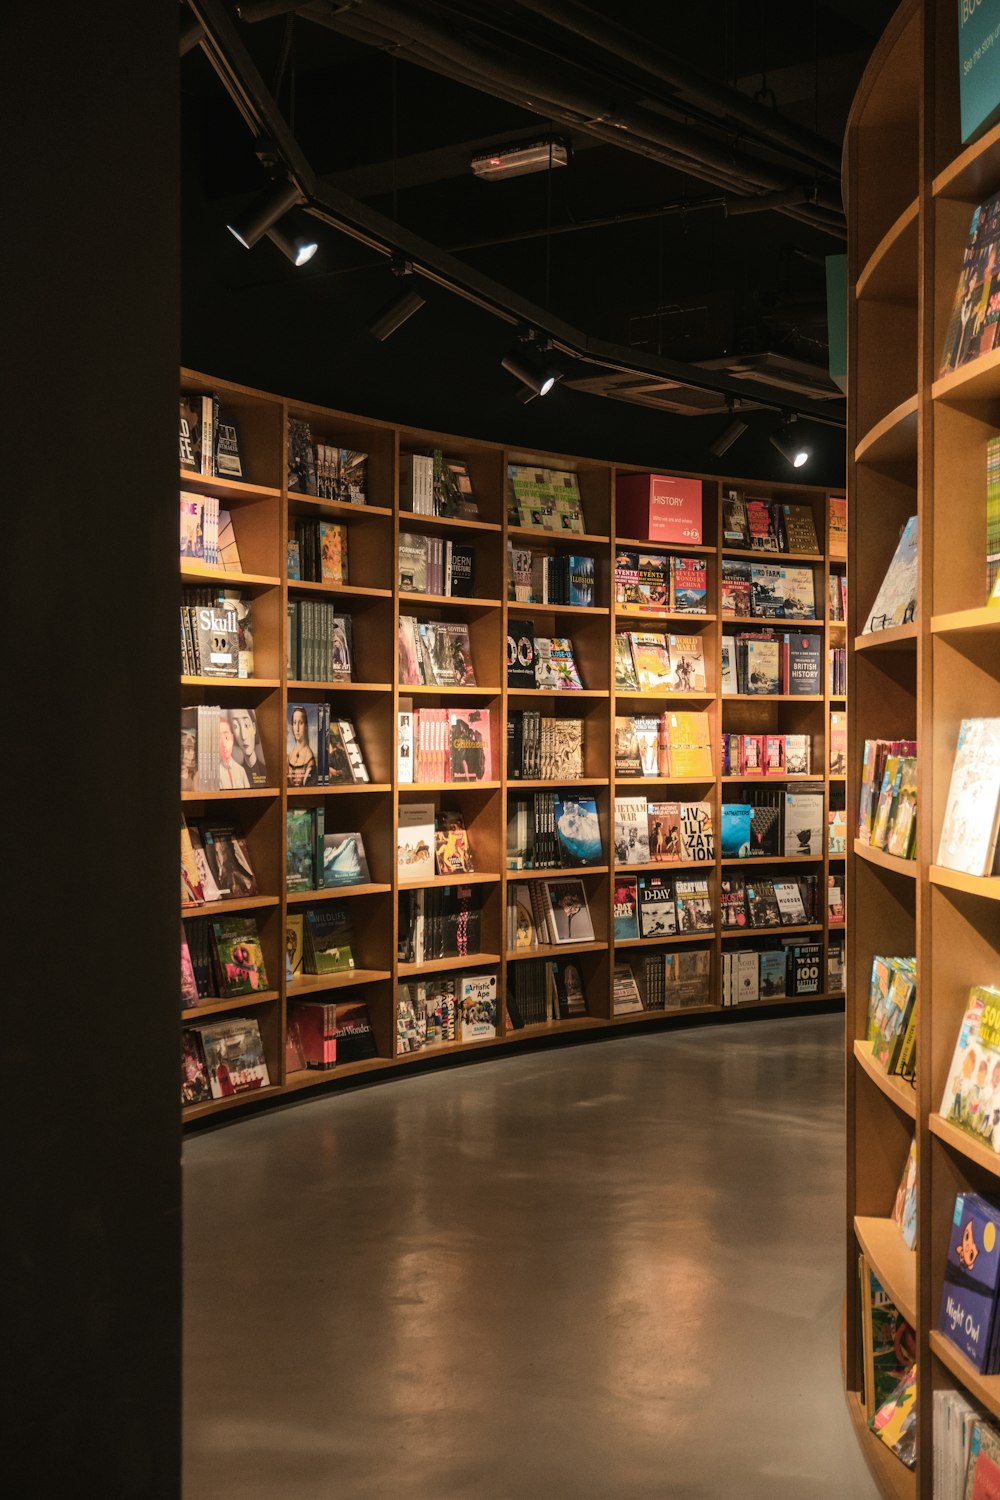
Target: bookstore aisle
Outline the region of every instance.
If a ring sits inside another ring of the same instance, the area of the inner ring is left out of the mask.
[[[449,1069],[288,1109],[185,1140],[185,1500],[328,1500],[573,1496],[578,1500],[803,1500],[867,1500],[877,1494],[851,1428],[838,1359],[843,1257],[843,1021],[832,1014],[630,1037]]]

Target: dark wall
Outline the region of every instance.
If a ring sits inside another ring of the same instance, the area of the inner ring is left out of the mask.
[[[3,1488],[16,1496],[174,1497],[179,1493],[180,1221],[177,953],[176,418],[179,310],[177,0],[51,7],[15,0],[3,7],[6,223],[0,251],[4,288],[6,575],[8,591],[5,673],[10,756],[4,809],[9,927],[4,1005],[4,1321]]]

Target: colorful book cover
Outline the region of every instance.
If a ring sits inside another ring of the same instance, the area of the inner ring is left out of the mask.
[[[553,942],[563,944],[595,941],[595,935],[583,882],[576,879],[544,881],[544,887],[548,904],[550,929]]]
[[[614,669],[615,679],[614,684],[617,692],[638,692],[639,684],[634,665],[629,636],[619,632],[615,637],[615,662]]]
[[[713,765],[711,735],[708,712],[702,711],[689,712],[671,712],[666,717],[669,748],[670,775],[680,778],[687,777],[713,779]]]
[[[400,881],[433,880],[435,873],[435,806],[433,802],[417,802],[401,799],[398,812],[397,853],[397,867]]]
[[[265,991],[268,987],[268,980],[255,919],[244,916],[212,922],[212,931],[218,963],[220,985],[225,999]]]
[[[182,1032],[181,1065],[181,1106],[188,1106],[204,1102],[212,1098],[211,1083],[202,1050],[200,1038],[196,1030],[185,1028]]]
[[[638,607],[640,601],[639,588],[638,553],[626,550],[618,550],[615,554],[615,605],[626,609]]]
[[[323,887],[328,888],[369,883],[371,879],[361,832],[325,833],[323,841]]]
[[[702,877],[688,877],[677,876],[674,881],[674,891],[677,931],[682,934],[692,934],[698,932],[711,932],[714,928],[714,918],[707,879]]]
[[[315,853],[315,821],[313,808],[288,808],[286,812],[286,889],[289,893],[310,890],[316,888]]]
[[[535,650],[535,686],[540,689],[571,690],[581,690],[583,685],[580,678],[573,655],[572,641],[568,638],[546,637],[536,637],[534,642]]]
[[[989,875],[993,867],[1000,813],[1000,718],[962,719],[940,835],[937,863],[951,869],[978,876]]]
[[[198,1030],[214,1099],[221,1099],[269,1087],[270,1081],[262,1042],[256,1018],[228,1017],[224,1020],[200,1026]]]
[[[638,903],[640,936],[644,938],[666,937],[677,933],[677,915],[674,897],[674,887],[670,877],[658,875],[645,875],[638,878]]]
[[[979,1373],[991,1373],[992,1338],[1000,1267],[1000,1209],[978,1195],[959,1193],[955,1201],[938,1323],[939,1331],[961,1351]]]
[[[867,616],[863,634],[897,627],[915,620],[916,616],[918,593],[917,565],[918,561],[918,517],[912,516],[905,523],[898,545],[871,609]]]
[[[377,1056],[375,1040],[367,1004],[363,1000],[338,1000],[336,1004],[335,1027],[337,1063],[344,1064]]]
[[[723,558],[721,565],[721,611],[723,615],[745,617],[751,615],[752,587],[751,564],[749,560]]]
[[[353,933],[345,907],[324,906],[308,908],[304,914],[304,934],[308,972],[317,975],[345,972],[355,968],[353,949]]]
[[[677,612],[691,614],[703,614],[707,612],[707,566],[704,558],[675,556],[671,560],[671,579],[672,609]]]
[[[641,691],[658,692],[670,691],[671,683],[670,660],[666,637],[662,634],[630,632],[628,636],[636,673]]]
[[[458,784],[492,779],[491,725],[489,711],[470,708],[449,711],[448,721],[449,725],[450,779]]]
[[[743,643],[745,651],[745,689],[747,693],[764,696],[778,695],[781,688],[781,677],[780,644],[777,639],[748,639]]]
[[[702,863],[714,863],[715,854],[714,826],[711,802],[706,801],[681,803],[679,810],[681,860]]]
[[[302,975],[304,960],[304,914],[286,914],[286,934],[285,945],[286,953],[285,966],[286,983],[292,984]]]
[[[647,804],[650,861],[657,863],[668,863],[677,862],[682,858],[681,847],[681,805],[676,802],[652,802]]]
[[[286,767],[288,786],[296,788],[317,785],[319,780],[318,759],[319,737],[319,706],[315,703],[289,703],[287,709]]]
[[[939,1112],[943,1118],[1000,1153],[1000,989],[982,986],[972,988],[959,1032]]]
[[[750,568],[751,576],[751,612],[754,616],[764,618],[779,618],[784,616],[783,570],[780,564],[752,563]]]
[[[569,585],[567,603],[577,607],[593,607],[595,600],[594,596],[595,586],[595,559],[591,556],[583,556],[572,554],[567,559]]]
[[[615,860],[618,865],[650,864],[647,804],[645,797],[638,799],[626,797],[616,797],[614,807],[614,828]]]
[[[781,586],[784,604],[783,612],[786,619],[816,619],[816,610],[813,569],[808,567],[795,567],[786,565],[781,568]]]
[[[443,810],[437,814],[435,837],[435,859],[438,875],[474,873],[474,867],[469,836],[463,812],[457,811],[451,812]]]
[[[669,663],[668,690],[682,694],[706,692],[706,678],[703,645],[700,635],[690,636],[670,635],[667,644]]]
[[[600,864],[603,856],[600,825],[596,800],[592,797],[571,798],[557,795],[554,800],[555,825],[562,859],[567,866],[583,866]]]
[[[899,1227],[902,1238],[908,1249],[913,1250],[916,1242],[917,1226],[917,1148],[915,1137],[911,1142],[897,1192],[892,1215],[893,1220]]]
[[[614,887],[614,938],[617,942],[639,937],[637,906],[637,879],[633,876],[616,876]]]

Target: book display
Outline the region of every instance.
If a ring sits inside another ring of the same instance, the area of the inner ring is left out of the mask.
[[[847,754],[839,703],[831,697],[830,789],[842,788],[843,823],[829,825],[829,839],[847,844],[846,886],[830,900],[847,910],[847,1237],[846,1392],[859,1443],[883,1494],[913,1500],[988,1494],[996,1481],[1000,1398],[996,1305],[1000,1180],[1000,886],[996,854],[1000,793],[1000,612],[988,604],[997,531],[996,470],[1000,424],[1000,352],[996,349],[996,211],[1000,182],[1000,128],[994,126],[963,146],[960,122],[961,12],[948,0],[905,0],[872,57],[851,112],[845,152],[845,200],[849,203],[848,468],[850,503],[845,633],[830,646],[849,645]],[[859,1252],[877,1286],[914,1332],[912,1363],[880,1409],[872,1410],[865,1285],[856,1276]],[[840,569],[830,561],[830,599]]]
[[[737,931],[754,965],[756,1004],[771,1006],[837,999],[841,991],[843,919],[827,890],[844,891],[842,857],[827,854],[829,820],[843,804],[829,795],[830,708],[822,667],[833,619],[828,579],[838,560],[820,547],[835,526],[827,492],[799,484],[758,485],[662,474],[394,427],[183,372],[190,463],[181,469],[181,718],[183,1103],[186,1120],[234,1106],[245,1094],[288,1094],[362,1071],[397,1069],[430,1048],[500,1047],[515,1035],[629,1024],[650,1012],[723,1014],[723,975]],[[248,1089],[218,1097],[195,1032],[230,1015],[254,1020],[266,1071],[247,1064]],[[722,649],[756,627],[772,641],[782,695],[728,692]],[[236,429],[240,472],[202,468],[199,431],[224,411]],[[734,613],[727,602],[746,562],[747,602]]]

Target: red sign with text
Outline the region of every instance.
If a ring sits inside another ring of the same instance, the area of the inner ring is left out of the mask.
[[[617,535],[656,542],[687,545],[702,545],[702,481],[652,474],[648,475],[618,475],[616,483],[617,509]]]

